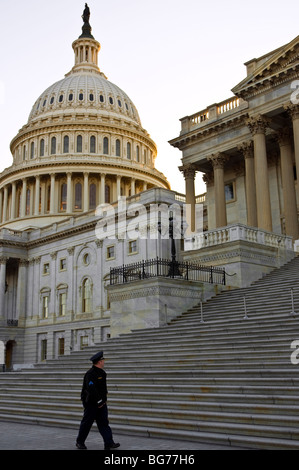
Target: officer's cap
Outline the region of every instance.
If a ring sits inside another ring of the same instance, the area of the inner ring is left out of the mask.
[[[100,351],[90,358],[90,361],[94,363],[95,363],[103,359],[104,359],[103,352],[104,351]]]

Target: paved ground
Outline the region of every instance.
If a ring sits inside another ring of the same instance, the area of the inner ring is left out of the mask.
[[[75,448],[75,443],[77,431],[66,428],[59,428],[36,425],[30,425],[7,422],[0,422],[0,450],[74,450],[83,453]],[[120,450],[126,451],[131,450],[170,450],[174,451],[201,450],[236,450],[238,449],[230,446],[223,446],[195,443],[193,442],[142,437],[137,437],[129,435],[120,435],[114,434],[114,440],[121,444]],[[87,439],[86,444],[88,450],[103,450],[103,442],[101,437],[97,431],[91,431]]]

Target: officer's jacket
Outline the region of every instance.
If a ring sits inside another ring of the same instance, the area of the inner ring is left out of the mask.
[[[104,404],[107,400],[107,385],[106,378],[107,374],[104,370],[93,365],[86,373],[83,380],[83,384],[81,394],[81,399],[84,405],[99,405]]]

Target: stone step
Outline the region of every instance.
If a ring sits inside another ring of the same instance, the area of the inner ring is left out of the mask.
[[[198,411],[211,411],[220,413],[225,412],[251,413],[272,414],[284,414],[294,416],[298,416],[299,406],[299,398],[291,396],[273,396],[234,394],[222,395],[220,403],[218,394],[201,394],[173,393],[169,400],[169,393],[155,391],[151,394],[149,399],[149,393],[119,392],[109,393],[109,405],[116,414],[124,406],[129,409],[133,405],[146,410],[150,414],[152,409],[159,409],[182,410],[187,414],[189,410]],[[11,393],[8,400],[4,397],[0,399],[0,406],[4,408],[14,405],[24,408],[54,408],[59,409],[68,406],[68,411],[72,407],[76,410],[82,408],[79,393],[64,395],[60,393],[54,394],[34,394],[30,393],[21,395]]]

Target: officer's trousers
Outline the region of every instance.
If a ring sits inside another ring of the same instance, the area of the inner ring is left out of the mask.
[[[94,421],[96,421],[98,429],[104,441],[105,446],[113,445],[113,440],[112,431],[109,425],[108,416],[108,410],[106,404],[99,408],[96,406],[89,405],[84,408],[84,414],[81,422],[77,439],[77,442],[84,444],[87,437]]]

